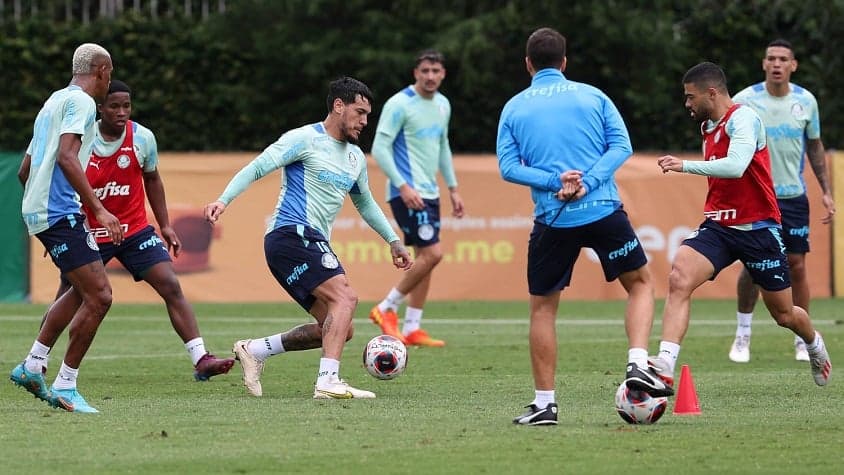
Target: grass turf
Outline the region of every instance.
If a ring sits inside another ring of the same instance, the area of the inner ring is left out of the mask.
[[[362,347],[378,330],[365,318],[370,305],[361,303],[356,314],[356,336],[346,347],[340,372],[351,384],[377,392],[377,400],[317,401],[311,399],[319,355],[316,351],[280,355],[269,359],[263,378],[264,398],[251,398],[240,384],[240,368],[205,383],[194,382],[188,355],[172,329],[162,305],[114,305],[80,371],[79,390],[102,413],[95,415],[73,414],[51,409],[11,383],[0,385],[0,450],[4,473],[245,473],[645,473],[681,471],[685,473],[838,473],[844,463],[844,388],[835,367],[829,387],[815,387],[806,363],[794,362],[791,333],[776,326],[759,305],[753,331],[751,363],[733,364],[726,358],[735,328],[733,301],[694,301],[691,326],[679,360],[691,366],[703,413],[699,416],[674,416],[669,412],[654,426],[628,426],[615,414],[612,395],[625,374],[626,344],[623,327],[623,302],[562,302],[558,321],[559,359],[556,383],[561,425],[554,427],[518,427],[510,422],[533,397],[527,341],[527,304],[523,302],[430,303],[423,323],[433,336],[448,340],[445,349],[410,348],[407,372],[393,381],[378,381],[368,376],[360,365]],[[310,320],[297,306],[289,304],[195,305],[207,347],[218,355],[227,353],[236,339],[269,335]],[[43,305],[0,305],[0,362],[7,375],[25,354],[35,337]],[[844,358],[844,325],[840,317],[841,299],[813,301],[812,314],[829,347],[834,364]],[[52,383],[67,341],[62,337],[53,352],[48,380]],[[656,349],[659,333],[657,316],[650,352]]]

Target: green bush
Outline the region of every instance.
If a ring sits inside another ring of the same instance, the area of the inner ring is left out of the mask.
[[[3,22],[0,49],[0,69],[0,149],[23,150],[29,139],[33,117],[50,92],[65,85],[70,77],[70,57],[77,44],[92,40],[110,49],[115,61],[115,77],[126,81],[134,88],[135,119],[155,130],[162,150],[258,150],[275,140],[286,129],[325,118],[324,96],[328,80],[346,73],[367,82],[376,96],[375,109],[362,141],[368,151],[382,102],[412,80],[412,57],[424,47],[436,47],[446,54],[448,75],[442,89],[453,104],[451,140],[455,152],[494,152],[498,115],[507,99],[530,83],[523,62],[525,37],[538,26],[553,26],[569,38],[567,77],[599,86],[616,102],[626,121],[636,150],[696,150],[700,146],[697,131],[683,108],[680,79],[687,68],[706,59],[724,67],[732,93],[763,79],[760,63],[766,43],[780,36],[794,43],[800,66],[793,80],[809,89],[819,98],[824,140],[828,147],[840,146],[844,140],[844,120],[832,112],[844,107],[844,96],[833,86],[843,63],[838,49],[828,45],[844,44],[844,0],[811,1],[813,8],[807,8],[805,0],[727,2],[711,0],[602,1],[576,2],[413,0],[402,2],[303,0],[284,1],[245,0],[229,3],[228,11],[205,20],[178,16],[153,18],[128,12],[115,20],[96,20],[87,25],[34,18]]]

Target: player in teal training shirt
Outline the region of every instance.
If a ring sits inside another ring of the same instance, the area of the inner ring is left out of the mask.
[[[284,352],[323,348],[313,395],[315,399],[375,398],[374,393],[352,387],[340,378],[339,367],[344,343],[353,336],[352,316],[357,303],[357,297],[329,243],[332,226],[348,194],[365,221],[389,243],[394,265],[401,269],[411,268],[412,260],[369,190],[365,156],[356,143],[371,111],[372,95],[367,86],[356,79],[345,77],[331,82],[327,100],[328,114],[325,120],[289,131],[235,175],[217,201],[206,205],[205,216],[212,223],[216,222],[229,204],[253,182],[278,169],[283,169],[279,199],[266,233],[264,244],[267,263],[277,281],[318,322],[300,325],[286,332],[261,338],[235,341],[233,350],[242,366],[244,385],[253,396],[262,396],[260,377],[267,357]]]
[[[748,106],[755,110],[765,125],[775,191],[782,216],[782,233],[789,266],[794,304],[808,311],[810,296],[805,257],[809,249],[809,206],[803,174],[806,155],[823,193],[822,202],[828,214],[821,219],[822,224],[830,223],[835,212],[824,149],[821,139],[818,106],[815,97],[806,89],[790,82],[791,75],[798,67],[790,42],[778,38],[767,45],[761,68],[765,71],[765,81],[749,86],[734,96],[734,101]],[[753,310],[760,294],[744,268],[737,282],[737,328],[735,338],[728,357],[734,362],[745,363],[750,360],[750,341]],[[809,361],[806,344],[799,336],[795,336],[795,360]]]
[[[439,240],[440,222],[439,190],[436,174],[440,171],[449,190],[453,216],[461,219],[464,213],[462,197],[458,193],[448,136],[448,128],[451,112],[450,102],[438,90],[446,74],[443,54],[433,50],[426,50],[417,56],[414,71],[415,83],[399,91],[386,102],[380,117],[371,153],[387,177],[387,198],[395,218],[405,237],[405,244],[415,247],[415,264],[389,292],[385,299],[370,311],[370,319],[381,327],[382,332],[411,345],[440,347],[446,345],[443,340],[431,338],[420,325],[433,270],[442,259],[443,253]],[[403,328],[399,332],[397,308],[407,298],[407,305]]]
[[[78,308],[65,305],[52,305],[48,311],[37,338],[24,362],[12,370],[10,379],[53,406],[72,412],[98,412],[77,392],[77,379],[80,365],[112,301],[111,290],[94,236],[89,232],[82,213],[80,200],[91,210],[116,245],[121,243],[123,235],[119,220],[104,208],[87,181],[84,170],[87,165],[93,143],[96,106],[94,99],[102,100],[108,89],[113,67],[109,52],[97,44],[87,43],[76,48],[72,61],[73,77],[67,87],[53,93],[41,108],[34,124],[33,135],[17,176],[25,186],[22,207],[22,213],[30,234],[39,239],[64,277],[72,284],[74,293],[85,304]],[[72,320],[74,325],[69,335],[67,350],[53,385],[48,390],[41,371],[46,369],[49,352],[65,328]]]

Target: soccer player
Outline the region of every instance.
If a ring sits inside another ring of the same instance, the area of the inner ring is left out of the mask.
[[[76,309],[65,306],[51,307],[25,361],[12,370],[10,380],[53,406],[73,412],[97,412],[77,391],[77,379],[80,366],[101,322],[111,306],[112,292],[93,234],[87,229],[79,200],[89,209],[114,244],[119,245],[124,239],[120,221],[104,207],[87,181],[84,170],[89,158],[95,135],[96,100],[103,100],[108,89],[113,68],[110,53],[98,44],[84,43],[75,50],[72,60],[72,78],[68,86],[53,93],[43,105],[35,120],[32,137],[18,173],[19,178],[24,187],[22,213],[29,232],[42,242],[54,263],[72,286],[72,293],[82,302]],[[72,320],[67,349],[60,369],[52,386],[48,389],[42,372],[51,348],[65,327]]]
[[[453,217],[462,218],[464,214],[463,202],[458,190],[448,138],[448,127],[451,111],[450,102],[438,90],[446,74],[443,55],[435,50],[425,50],[417,56],[413,72],[415,83],[406,87],[387,100],[380,116],[371,153],[387,177],[387,198],[395,218],[404,234],[405,244],[414,247],[415,264],[370,312],[370,319],[380,326],[382,332],[395,337],[407,344],[438,347],[446,345],[443,340],[431,338],[420,325],[433,271],[442,259],[443,253],[439,240],[440,224],[440,197],[436,174],[440,171],[449,190]],[[398,330],[398,307],[407,298],[407,304],[402,331]]]
[[[680,246],[675,256],[669,278],[669,289],[663,316],[663,332],[658,355],[651,361],[665,380],[672,381],[681,343],[688,328],[691,299],[694,290],[708,280],[713,280],[721,270],[737,260],[741,261],[755,284],[760,287],[763,300],[771,315],[779,325],[789,329],[805,340],[815,383],[820,386],[827,385],[832,366],[823,339],[815,330],[807,311],[793,304],[788,263],[781,234],[780,213],[775,194],[764,124],[753,108],[732,102],[724,73],[715,63],[703,62],[689,69],[683,78],[685,105],[693,119],[701,122],[704,161],[687,161],[668,155],[659,158],[658,163],[664,174],[672,171],[708,176],[708,190],[704,210],[705,221]]]
[[[782,235],[789,267],[794,304],[809,311],[810,295],[806,265],[806,254],[809,250],[809,205],[803,175],[805,153],[823,193],[822,201],[827,213],[820,221],[824,224],[830,223],[835,212],[834,202],[831,193],[823,143],[820,134],[820,123],[817,103],[813,93],[789,81],[798,64],[790,43],[782,38],[768,43],[762,63],[765,80],[744,89],[733,97],[733,101],[748,106],[756,111],[765,125],[775,192],[782,216]],[[734,362],[745,363],[750,360],[750,341],[753,310],[760,294],[746,270],[742,270],[737,283],[737,329],[728,357]],[[805,343],[799,336],[794,335],[795,359],[799,361],[810,361]]]
[[[340,360],[345,342],[353,336],[352,317],[358,298],[345,275],[345,271],[330,246],[331,229],[347,194],[363,218],[390,246],[393,263],[399,269],[410,269],[412,260],[369,190],[365,156],[356,143],[371,111],[372,94],[365,84],[349,76],[330,82],[327,100],[328,114],[324,121],[306,125],[285,133],[234,176],[218,199],[205,207],[205,217],[212,223],[216,223],[229,204],[253,182],[278,169],[283,169],[280,195],[264,240],[266,260],[272,274],[289,295],[316,319],[316,323],[303,324],[284,332],[261,338],[235,341],[233,350],[243,369],[243,382],[251,395],[262,396],[261,375],[267,358],[284,352],[323,348],[313,395],[315,399],[375,398],[375,393],[353,387],[340,378]]]
[[[95,193],[106,209],[115,214],[123,225],[125,239],[118,245],[111,243],[106,229],[100,226],[96,217],[87,206],[83,208],[105,264],[115,257],[133,276],[135,280],[147,282],[164,300],[173,327],[184,343],[194,366],[194,378],[199,381],[207,380],[213,376],[227,373],[234,364],[234,358],[220,359],[207,352],[192,308],[185,298],[174,270],[168,250],[172,249],[174,256],[179,257],[181,243],[169,220],[163,183],[157,168],[158,156],[156,140],[151,130],[131,120],[131,90],[123,81],[112,80],[105,101],[97,107],[102,118],[98,122],[92,154],[86,169],[86,176]],[[54,305],[77,307],[82,303],[78,295],[72,292],[65,294],[70,284],[63,278],[57,295],[62,295]],[[147,199],[162,233],[160,238],[148,221],[145,205]]]
[[[551,28],[539,28],[527,40],[525,64],[532,81],[530,86],[510,99],[503,108],[498,126],[497,153],[501,175],[506,181],[529,186],[535,206],[535,223],[529,239],[527,273],[530,298],[530,351],[536,398],[527,406],[527,411],[513,420],[515,424],[534,425],[557,424],[555,385],[557,350],[555,323],[561,291],[569,285],[575,262],[583,247],[590,247],[599,255],[607,282],[618,279],[628,294],[625,323],[629,346],[626,379],[628,386],[658,396],[672,395],[673,391],[648,365],[647,349],[654,311],[653,283],[646,256],[623,208],[614,179],[614,172],[633,154],[630,139],[622,118],[612,101],[601,91],[589,85],[568,80],[563,73],[567,65],[565,37]]]

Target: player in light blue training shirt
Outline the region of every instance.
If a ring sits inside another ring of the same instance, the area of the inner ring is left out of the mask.
[[[732,98],[735,102],[747,105],[756,111],[765,125],[775,191],[782,216],[782,233],[789,266],[794,304],[808,311],[810,300],[806,254],[809,250],[809,205],[803,174],[806,156],[823,193],[822,201],[827,213],[820,221],[824,224],[830,223],[835,212],[824,148],[821,138],[820,123],[817,101],[810,91],[790,82],[791,74],[796,71],[798,65],[790,42],[778,38],[767,45],[761,68],[765,71],[765,81],[747,87]],[[737,282],[737,331],[728,356],[734,362],[745,363],[750,360],[750,342],[753,311],[760,294],[747,271],[743,269]],[[808,362],[810,358],[805,343],[799,336],[795,336],[795,360]]]
[[[352,387],[339,377],[340,360],[345,342],[352,337],[352,316],[358,299],[329,243],[333,223],[348,194],[365,221],[389,243],[394,266],[407,270],[413,261],[369,191],[365,156],[356,143],[371,111],[372,95],[367,86],[356,79],[345,77],[331,82],[327,99],[328,115],[324,121],[289,131],[235,175],[217,201],[206,205],[205,216],[212,223],[216,222],[229,204],[253,182],[278,169],[283,169],[280,195],[264,241],[265,255],[270,270],[279,283],[318,322],[298,326],[286,332],[261,338],[235,341],[233,350],[242,366],[244,384],[251,395],[262,396],[260,377],[267,357],[284,352],[323,348],[313,395],[314,399],[375,398],[374,393]]]
[[[44,104],[35,121],[32,137],[18,174],[25,188],[21,210],[29,232],[41,241],[65,279],[71,283],[74,293],[84,304],[78,307],[57,302],[48,310],[37,338],[24,362],[13,369],[10,379],[51,405],[73,412],[96,412],[77,391],[77,378],[80,364],[92,342],[98,327],[111,305],[111,290],[95,239],[88,229],[81,211],[80,199],[92,212],[117,245],[122,241],[123,235],[119,220],[106,210],[88,183],[84,170],[89,158],[94,136],[96,105],[93,98],[103,100],[108,89],[113,67],[109,53],[99,45],[87,42],[75,50],[72,62],[72,78],[68,87],[54,92]],[[51,388],[47,388],[42,372],[46,367],[49,351],[65,327],[72,320],[74,324],[62,365]]]
[[[528,425],[557,424],[555,381],[557,354],[555,322],[561,291],[568,286],[576,260],[584,246],[593,249],[600,259],[607,281],[618,279],[629,294],[625,316],[629,347],[626,380],[628,387],[658,396],[672,395],[674,390],[649,367],[647,349],[653,317],[653,285],[645,254],[622,206],[613,176],[615,171],[633,154],[629,136],[620,114],[610,99],[596,87],[568,80],[563,74],[566,67],[565,38],[552,28],[540,28],[531,34],[527,42],[525,63],[532,78],[530,86],[510,99],[503,108],[498,127],[497,152],[501,176],[508,181],[529,186],[535,206],[535,221],[528,245],[527,277],[530,295],[530,352],[534,378],[535,398],[527,407],[527,411],[514,419],[514,423]]]
[[[439,241],[440,215],[439,189],[436,174],[440,171],[449,190],[453,217],[462,218],[464,214],[463,200],[458,192],[448,137],[448,128],[451,112],[450,102],[438,90],[446,74],[443,54],[433,50],[426,50],[417,56],[414,71],[415,83],[394,94],[385,104],[380,117],[371,153],[387,177],[387,197],[394,216],[405,236],[405,244],[415,248],[415,264],[389,292],[385,298],[370,311],[370,318],[383,332],[411,345],[441,347],[446,344],[443,340],[431,338],[421,326],[422,314],[430,286],[432,272],[442,259],[443,251]],[[407,306],[402,331],[398,331],[398,307],[407,298]]]
[[[346,195],[351,194],[353,201],[369,224],[388,242],[398,239],[369,191],[365,156],[358,146],[351,143],[338,140],[328,134],[324,123],[315,123],[288,131],[237,174],[221,195],[219,201],[227,205],[254,181],[278,169],[283,168],[281,190],[275,210],[267,228],[267,234],[280,227],[294,225],[311,227],[320,233],[323,240],[329,241],[333,224],[344,202]]]
[[[33,136],[26,152],[31,158],[29,179],[26,183],[22,205],[22,212],[30,234],[35,235],[61,220],[80,211],[79,195],[63,173],[54,173],[59,152],[59,143],[62,134],[72,134],[83,137],[78,156],[82,167],[87,166],[88,157],[93,141],[93,127],[96,115],[96,103],[80,86],[71,85],[63,89],[54,92],[46,102],[36,118],[33,130]]]

